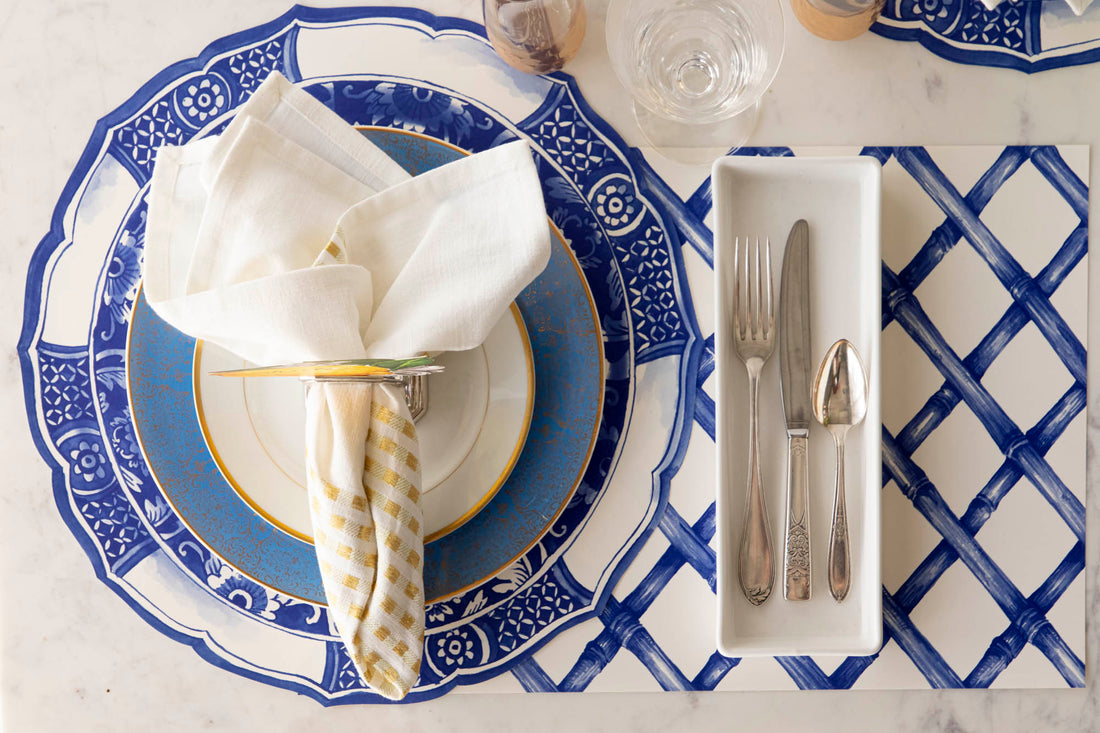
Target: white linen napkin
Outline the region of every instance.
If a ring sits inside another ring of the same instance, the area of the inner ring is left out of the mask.
[[[412,178],[368,140],[321,103],[276,73],[266,80],[219,137],[159,150],[151,186],[145,248],[145,295],[157,314],[171,325],[195,338],[211,341],[256,364],[370,357],[399,357],[477,347],[517,294],[544,268],[549,256],[549,231],[539,182],[527,144],[509,143]],[[390,699],[403,698],[418,679],[424,629],[423,540],[417,436],[400,388],[367,384],[315,383],[307,388],[306,464],[315,542],[330,615],[367,685]]]

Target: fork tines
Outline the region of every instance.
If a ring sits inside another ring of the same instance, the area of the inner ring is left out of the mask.
[[[735,241],[734,258],[734,326],[736,337],[739,341],[749,341],[768,340],[773,330],[774,316],[772,301],[772,286],[770,238],[765,238],[763,249],[763,272],[761,272],[761,248],[759,236],[754,239],[736,237]]]

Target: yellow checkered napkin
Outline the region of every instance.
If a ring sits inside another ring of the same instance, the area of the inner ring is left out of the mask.
[[[307,387],[307,454],[308,484],[316,550],[331,617],[355,665],[368,686],[388,699],[402,699],[418,680],[424,636],[423,537],[417,435],[400,387],[356,383],[318,382]]]

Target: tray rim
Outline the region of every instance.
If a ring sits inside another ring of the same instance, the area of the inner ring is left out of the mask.
[[[839,175],[868,178],[872,193],[862,226],[874,237],[869,246],[872,262],[861,269],[861,288],[872,288],[878,297],[869,298],[873,312],[863,313],[859,320],[873,323],[868,331],[872,357],[863,354],[869,389],[868,410],[863,423],[863,524],[866,547],[873,548],[865,556],[870,565],[857,579],[864,598],[859,602],[870,606],[869,615],[861,619],[861,635],[829,638],[823,636],[792,640],[790,636],[737,636],[729,622],[734,603],[726,589],[731,588],[734,595],[740,593],[735,581],[725,580],[734,563],[728,562],[740,539],[730,537],[729,515],[741,513],[739,508],[730,506],[724,487],[733,468],[726,465],[726,451],[717,450],[715,459],[717,599],[715,635],[717,652],[729,657],[862,656],[877,653],[882,647],[881,451],[876,432],[881,422],[881,282],[878,265],[881,261],[881,165],[877,159],[859,155],[807,155],[803,156],[724,156],[713,163],[711,175],[714,207],[718,207],[734,171],[765,171],[776,168],[803,169],[819,173],[839,169]],[[722,230],[723,218],[715,211],[714,221],[715,353],[715,444],[722,445],[724,429],[722,416],[724,370],[745,370],[735,357],[727,368],[724,353],[733,354],[732,347],[722,329],[724,301],[721,297],[724,258],[720,242],[734,234]],[[769,514],[777,579],[770,599],[758,608],[765,613],[774,604],[791,603],[782,598],[782,536],[773,530],[782,525],[783,507],[773,505]],[[779,256],[773,255],[774,295],[778,297]],[[827,591],[818,585],[813,592],[816,597]],[[848,481],[849,496],[855,487]],[[828,528],[818,527],[818,536]]]

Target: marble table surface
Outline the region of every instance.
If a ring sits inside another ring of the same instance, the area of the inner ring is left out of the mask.
[[[3,257],[0,261],[0,338],[8,344],[0,393],[6,437],[0,455],[9,482],[0,496],[0,726],[4,731],[129,730],[137,726],[156,731],[235,730],[420,730],[485,731],[514,728],[519,719],[527,730],[687,730],[944,731],[973,730],[1082,731],[1100,728],[1100,705],[1093,673],[1083,691],[890,691],[531,695],[458,693],[418,705],[323,708],[312,700],[215,670],[188,648],[167,639],[132,612],[96,578],[55,508],[48,471],[29,437],[16,352],[27,264],[96,121],[165,67],[202,49],[211,40],[273,19],[289,6],[272,0],[207,1],[156,4],[134,0],[8,0],[0,6],[0,197]],[[787,53],[766,101],[754,145],[979,144],[1090,143],[1094,161],[1100,149],[1099,64],[1029,75],[1007,70],[958,65],[934,56],[916,44],[894,42],[871,34],[841,44],[822,41],[805,32],[785,6]],[[580,55],[568,68],[591,105],[633,144],[640,144],[625,95],[609,72],[602,33],[606,0],[588,0],[590,28]],[[416,2],[429,11],[480,20],[480,3],[470,0]],[[1097,543],[1087,545],[1088,618],[1099,608]],[[649,155],[654,167],[665,177],[698,175],[698,171]],[[1088,534],[1095,537],[1098,505],[1093,480],[1088,485]],[[1089,475],[1095,477],[1094,447],[1100,423],[1089,409]],[[1087,632],[1089,670],[1097,665],[1097,626],[1090,622]],[[1100,258],[1090,258],[1090,283],[1096,283]],[[1100,318],[1090,318],[1090,342],[1100,329]],[[1096,381],[1090,377],[1089,406],[1096,403]]]

